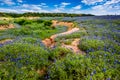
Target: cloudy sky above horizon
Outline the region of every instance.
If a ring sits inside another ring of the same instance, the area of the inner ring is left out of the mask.
[[[114,15],[115,14],[120,15],[120,0],[0,0],[0,12],[13,12],[17,13],[32,12],[45,12],[52,13],[50,12],[55,13],[83,13],[87,14],[102,15],[112,15],[110,14]]]

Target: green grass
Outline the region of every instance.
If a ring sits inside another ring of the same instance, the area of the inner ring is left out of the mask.
[[[112,69],[107,66],[105,61],[101,58],[87,58],[81,55],[69,55],[71,54],[67,55],[64,59],[61,60],[57,60],[54,65],[53,63],[49,71],[50,75],[50,79],[57,80],[55,79],[64,80],[80,80],[82,79],[87,80],[94,79],[92,80],[102,79],[100,80],[110,78],[112,79],[115,79],[115,78],[111,78],[114,76],[115,77],[115,75],[117,80],[118,77],[119,79],[119,74],[113,72],[120,72],[115,70],[117,69]],[[105,51],[104,53],[106,53]]]
[[[0,25],[9,25],[9,22],[4,20],[0,20]]]
[[[75,39],[68,39],[67,40],[63,40],[59,41],[62,43],[62,42],[67,45],[70,45],[73,41]]]
[[[58,33],[66,31],[66,27],[57,27],[53,29],[51,25],[50,21],[43,21],[37,20],[39,21],[28,21],[23,24],[22,24],[20,28],[16,28],[11,30],[7,30],[6,33],[6,34],[10,34],[16,36],[26,36],[24,35],[29,36],[34,36],[32,37],[43,39],[48,38],[52,35]]]
[[[0,43],[0,80],[116,80],[120,79],[120,55],[119,36],[119,32],[117,32],[119,29],[119,20],[111,21],[101,20],[87,21],[79,22],[84,26],[80,26],[83,27],[87,30],[82,32],[77,32],[70,35],[65,35],[56,38],[57,42],[57,45],[52,48],[47,48],[42,44],[41,39],[44,39],[49,37],[54,34],[66,31],[68,29],[65,27],[61,27],[51,28],[50,21],[48,20],[19,20],[14,21],[22,26],[18,28],[2,31],[0,31],[0,40],[9,38],[14,39],[12,43],[1,45]],[[60,47],[62,41],[63,43],[70,45],[72,41],[75,38],[80,38],[80,43],[78,47],[86,52],[86,55],[77,55],[71,51],[67,49],[63,48]],[[38,75],[37,70],[44,70],[42,71],[46,74],[39,74]],[[102,40],[102,36],[106,38]]]
[[[82,39],[80,42],[79,46],[78,47],[84,51],[86,51],[90,49],[97,50],[100,48],[102,48],[106,45],[105,44],[102,40],[92,39]]]
[[[1,48],[0,49],[1,53],[0,51],[0,61],[2,61],[2,63],[0,63],[0,67],[5,70],[0,70],[0,78],[3,79],[20,79],[18,78],[23,79],[30,79],[34,78],[33,79],[36,77],[34,76],[39,74],[36,73],[36,70],[41,69],[46,66],[48,65],[48,52],[41,47],[37,45],[25,43],[13,43],[15,44],[10,44],[5,46]],[[23,74],[21,77],[21,73]],[[12,72],[10,71],[11,69],[12,71]],[[18,75],[17,73],[18,71]]]

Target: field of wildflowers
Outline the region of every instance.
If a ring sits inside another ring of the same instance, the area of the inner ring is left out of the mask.
[[[0,31],[0,40],[3,40],[8,38],[13,40],[12,41],[8,41],[4,43],[0,44],[0,80],[119,80],[120,78],[120,18],[118,15],[117,17],[111,16],[112,17],[100,16],[96,17],[92,16],[94,17],[75,17],[71,18],[67,17],[63,18],[50,18],[50,20],[46,20],[46,18],[41,20],[24,20],[20,19],[12,21],[13,24],[16,25],[16,28],[3,31]],[[63,36],[56,38],[56,41],[59,41],[63,39],[67,39],[80,38],[80,42],[78,46],[78,47],[86,53],[86,55],[77,55],[75,54],[70,50],[64,48],[60,48],[60,43],[57,42],[59,45],[57,45],[51,49],[52,48],[49,48],[45,47],[41,40],[49,37],[54,34],[66,31],[66,27],[57,27],[54,29],[50,28],[52,19],[56,19],[66,21],[72,21],[76,23],[80,28],[84,28],[87,32],[78,32],[74,33],[71,35]]]

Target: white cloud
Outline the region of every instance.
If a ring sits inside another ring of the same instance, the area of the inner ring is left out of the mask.
[[[91,14],[99,15],[103,15],[112,14],[112,15],[116,14],[120,14],[120,0],[109,0],[111,1],[106,1],[102,4],[91,7],[89,10],[83,10],[84,13],[84,11]]]
[[[0,8],[0,11],[3,12],[14,12],[18,13],[29,12],[58,12],[63,13],[61,12],[66,13],[83,13],[88,14],[103,15],[109,14],[113,14],[117,13],[115,14],[120,14],[120,0],[112,0],[108,1],[98,0],[95,1],[96,0],[89,0],[89,1],[89,3],[85,2],[89,5],[90,5],[92,4],[92,7],[90,7],[87,9],[82,10],[81,7],[84,7],[84,4],[83,6],[81,5],[77,5],[70,8],[67,8],[67,6],[71,5],[71,3],[63,2],[59,3],[61,4],[52,5],[55,7],[52,9],[45,8],[49,6],[45,3],[40,3],[39,5],[29,4],[20,4],[16,6],[11,6],[8,8]],[[11,0],[4,0],[4,1],[4,4],[8,4],[6,3],[5,2],[6,1],[10,1],[14,3],[8,3],[9,5],[12,4],[10,5],[16,4]],[[94,4],[98,3],[96,2],[101,2],[99,1],[103,1],[102,4],[93,5]],[[3,1],[3,0],[0,0],[0,5]],[[84,1],[88,1],[88,0],[84,0]],[[94,1],[95,2],[92,2],[90,1]]]
[[[108,1],[103,5],[108,5],[118,3],[120,4],[120,0],[110,0],[112,1]]]
[[[78,6],[73,7],[73,9],[77,9],[75,10],[81,9],[81,5],[76,5]]]
[[[113,14],[120,14],[120,7],[119,3],[120,1],[116,0],[110,0],[112,1],[107,1],[105,4],[99,5],[92,7],[90,12],[94,14],[99,15],[111,14],[115,15]]]
[[[24,1],[22,0],[16,0],[20,3],[22,3]]]
[[[98,2],[102,2],[104,0],[82,0],[82,2],[88,5],[92,5]]]
[[[72,3],[62,2],[61,5],[64,6],[70,5]]]
[[[14,9],[12,9],[0,8],[0,11],[3,12],[11,12],[18,13],[18,11]]]
[[[112,1],[107,1],[107,2],[101,5],[98,5],[91,8],[94,10],[107,10],[105,11],[110,10],[108,11],[112,10],[110,11],[119,10],[120,10],[120,3],[119,5],[120,1],[120,0],[110,0]]]
[[[29,8],[29,5],[28,4],[24,4],[20,7]]]
[[[14,5],[15,3],[11,0],[0,0],[0,2],[1,2],[8,5]]]
[[[58,5],[54,5],[55,9],[51,11],[54,12],[65,12],[65,7],[71,4],[72,3],[63,2]]]
[[[38,5],[37,6],[44,8],[48,7],[46,3],[41,3]]]
[[[20,7],[19,8],[29,9],[34,10],[41,10],[42,8],[38,5],[34,5],[24,4]]]

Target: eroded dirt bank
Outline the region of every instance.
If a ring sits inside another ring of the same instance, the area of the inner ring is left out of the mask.
[[[8,24],[10,25],[0,25],[0,30],[5,30],[13,28],[14,28],[16,27],[12,24]]]
[[[53,20],[52,23],[53,23],[52,26],[54,26],[54,27],[58,25],[60,26],[64,26],[68,27],[68,30],[65,32],[52,35],[50,38],[47,38],[41,41],[48,47],[52,47],[56,44],[55,39],[56,38],[60,36],[69,35],[75,32],[80,31],[80,30],[76,25],[75,27],[74,23],[70,22],[61,22],[63,21],[58,22],[57,20]],[[84,52],[79,49],[78,46],[80,39],[79,38],[75,38],[71,44],[69,45],[67,45],[63,43],[62,44],[61,42],[62,46],[60,46],[71,50],[75,53],[79,53],[84,54]]]

